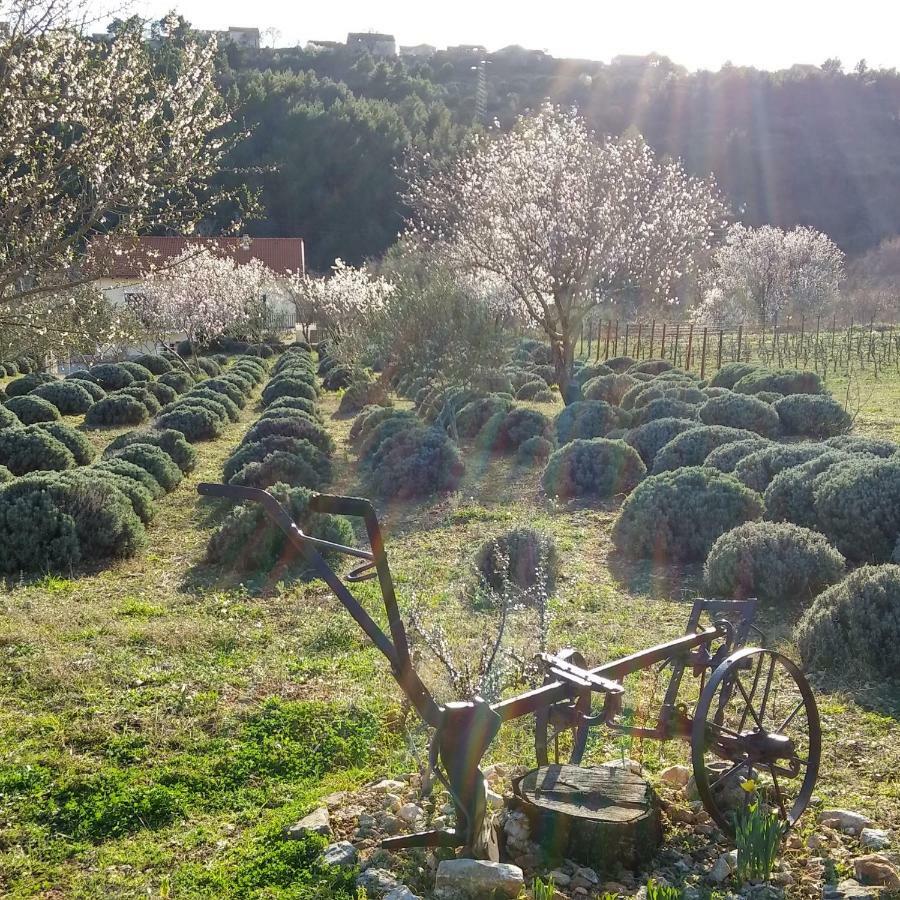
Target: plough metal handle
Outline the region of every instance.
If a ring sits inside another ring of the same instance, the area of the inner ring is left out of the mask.
[[[377,515],[370,500],[314,493],[309,502],[310,510],[364,518],[371,552],[319,539],[305,534],[275,497],[266,490],[248,487],[203,482],[198,485],[200,495],[260,503],[267,515],[285,534],[294,546],[300,551],[390,663],[396,679],[419,714],[429,724],[435,727],[442,721],[441,711],[419,678],[411,662],[405,628],[400,615]],[[373,567],[378,578],[385,606],[391,639],[387,637],[320,554],[319,549],[351,556],[367,561],[350,572],[351,583],[370,576],[369,569]]]

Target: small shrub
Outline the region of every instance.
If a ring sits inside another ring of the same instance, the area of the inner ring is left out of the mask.
[[[13,398],[27,394],[44,384],[55,383],[58,379],[51,375],[44,373],[30,373],[16,379],[8,383],[5,388],[8,397]]]
[[[229,398],[227,394],[213,390],[205,389],[206,382],[202,382],[200,386],[193,389],[184,396],[182,402],[191,401],[195,399],[210,401],[222,407],[229,421],[233,423],[239,421],[240,417],[240,410],[236,404]]]
[[[840,581],[844,574],[846,560],[819,533],[788,523],[748,522],[724,534],[716,540],[706,561],[704,575],[707,589],[712,595],[732,599],[758,598],[764,603],[784,606],[805,604],[827,587]]]
[[[547,597],[552,591],[559,568],[559,559],[554,539],[551,535],[526,527],[517,527],[484,542],[475,555],[474,567],[483,585],[503,597],[511,589],[526,592],[536,587]]]
[[[556,384],[558,379],[556,371],[554,366],[550,364],[542,364],[540,365],[531,365],[528,369],[532,376],[542,379],[548,384]]]
[[[223,426],[228,424],[229,418],[224,404],[215,399],[208,397],[201,397],[190,392],[179,398],[172,404],[163,408],[160,413],[165,414],[175,411],[191,408],[198,408],[209,412],[218,418]],[[219,394],[214,396],[218,398]]]
[[[698,405],[706,402],[709,398],[705,396],[704,392],[689,382],[656,379],[656,380],[632,388],[625,396],[622,401],[623,408],[638,409],[644,407],[654,400],[659,399],[677,400],[692,405]]]
[[[715,448],[724,444],[755,437],[754,433],[747,430],[722,426],[711,426],[701,425],[677,435],[659,450],[654,459],[652,473],[657,474],[683,467],[701,466],[707,457]]]
[[[0,544],[5,548],[0,558],[0,567],[5,573],[66,571],[80,564],[130,556],[143,546],[146,534],[127,497],[109,484],[74,473],[49,473],[21,478],[0,488]]]
[[[627,431],[623,438],[629,445],[634,447],[647,467],[651,467],[658,451],[677,435],[699,426],[698,422],[685,419],[669,418],[660,418]]]
[[[845,463],[831,466],[816,478],[813,489],[816,516],[819,527],[834,545],[852,562],[886,562],[890,558],[900,531],[900,458],[881,459],[862,456],[852,457]]]
[[[157,381],[143,383],[141,387],[150,395],[155,398],[160,408],[175,401],[177,395],[173,388],[167,385]]]
[[[101,466],[92,467],[89,477],[111,486],[119,491],[127,497],[135,514],[145,526],[152,522],[156,513],[156,507],[151,492],[138,482]]]
[[[153,416],[160,412],[161,405],[153,392],[146,389],[150,382],[140,382],[136,381],[133,385],[114,392],[112,396],[129,396],[133,398],[144,405],[149,416]]]
[[[133,397],[121,394],[111,394],[91,406],[85,416],[85,425],[92,427],[100,427],[130,425],[139,425],[148,419],[148,411],[145,405]]]
[[[17,416],[20,422],[26,425],[42,422],[56,421],[60,419],[60,413],[56,406],[44,399],[33,395],[12,397],[6,404],[6,408]]]
[[[457,447],[441,429],[408,428],[397,432],[381,442],[367,471],[368,485],[376,496],[403,498],[422,497],[437,493],[455,489],[465,470]]]
[[[614,374],[612,375],[601,375],[589,380],[583,385],[582,393],[585,400],[601,400],[612,405],[620,405],[625,394],[638,382],[633,376],[625,374]]]
[[[602,364],[586,365],[575,371],[574,376],[575,381],[582,387],[590,380],[596,377],[614,374],[612,369]]]
[[[77,372],[66,377],[66,383],[76,383],[89,394],[93,402],[103,399],[107,393],[100,385],[91,379],[87,372],[82,373]],[[75,377],[82,374],[86,377],[83,378]]]
[[[348,387],[355,380],[353,369],[349,366],[340,364],[333,367],[327,372],[322,380],[323,387],[327,390],[339,390]]]
[[[160,447],[150,444],[134,443],[116,451],[112,458],[125,460],[143,468],[154,477],[164,491],[168,493],[174,490],[182,480],[182,473],[169,456]]]
[[[156,376],[164,374],[172,370],[172,364],[163,356],[156,354],[143,354],[133,361]]]
[[[335,446],[333,439],[327,430],[323,427],[307,420],[287,417],[257,421],[247,432],[241,443],[252,443],[269,435],[281,434],[285,436],[305,439],[325,453],[329,455],[334,452]]]
[[[262,394],[262,401],[264,406],[281,397],[304,397],[312,401],[317,399],[316,389],[307,382],[289,376],[279,377],[269,382]]]
[[[674,369],[674,365],[669,361],[662,359],[651,359],[635,363],[628,368],[629,373],[645,373],[655,376]]]
[[[679,418],[689,420],[696,420],[697,416],[698,406],[694,404],[684,402],[673,397],[665,396],[652,400],[644,406],[635,409],[632,415],[633,425],[638,426],[657,419]]]
[[[101,364],[92,367],[87,371],[93,380],[108,392],[121,389],[132,384],[135,380],[132,374],[121,364]]]
[[[134,482],[144,488],[150,495],[155,500],[165,495],[165,491],[153,475],[144,468],[134,463],[118,457],[101,460],[103,461],[90,468],[92,472],[100,470],[113,473]]]
[[[266,573],[272,582],[305,577],[312,574],[302,554],[267,516],[259,504],[247,503],[233,510],[212,536],[207,548],[207,558],[210,563],[225,565],[232,569],[245,572]],[[343,517],[313,513],[309,509],[310,490],[278,483],[268,489],[288,511],[292,518],[304,532],[314,537],[345,545],[353,545],[354,537],[350,523]],[[344,558],[336,554],[325,553],[325,559],[332,565],[336,565]]]
[[[73,455],[76,465],[81,466],[90,464],[96,455],[92,444],[83,433],[62,422],[46,422],[28,427],[39,429],[49,434],[65,446]]]
[[[170,372],[165,373],[158,378],[159,382],[172,388],[178,394],[182,394],[194,386],[195,382],[194,378],[186,371],[177,369]]]
[[[392,407],[367,406],[358,415],[350,428],[349,437],[351,443],[356,446],[378,425],[383,421],[393,418],[405,419],[412,422],[417,420],[416,414],[409,410],[399,410]]]
[[[282,483],[314,489],[322,488],[328,483],[330,468],[317,469],[309,456],[293,452],[275,451],[267,455],[261,460],[247,463],[229,480],[231,484],[260,488],[266,488],[277,483]]]
[[[118,364],[130,374],[135,382],[147,382],[153,380],[153,375],[152,371],[136,362],[130,361],[124,361]]]
[[[782,426],[786,434],[819,438],[826,438],[846,433],[852,427],[852,419],[848,412],[835,400],[828,396],[805,394],[791,394],[775,402],[774,409],[780,419]]]
[[[221,366],[211,357],[198,357],[196,362],[201,371],[210,377],[215,377],[221,374]]]
[[[85,413],[95,401],[92,395],[78,380],[65,380],[45,384],[38,387],[28,396],[37,397],[47,401],[57,408],[60,413],[66,415],[76,415]],[[103,390],[97,386],[99,390]]]
[[[357,381],[346,388],[341,398],[338,409],[338,414],[342,416],[354,414],[368,405],[382,403],[385,399],[385,388],[380,382]]]
[[[576,439],[587,439],[604,436],[612,430],[628,425],[629,418],[626,412],[605,402],[588,400],[575,402],[567,406],[555,418],[555,428],[559,443],[563,444]]]
[[[756,399],[769,404],[773,404],[782,399],[784,395],[778,392],[772,391],[761,391],[753,395]]]
[[[750,488],[761,493],[765,491],[775,476],[780,472],[805,463],[829,450],[823,444],[797,444],[787,445],[773,444],[750,454],[736,464],[734,471],[735,477]]]
[[[722,425],[735,428],[743,428],[769,438],[775,437],[780,429],[779,415],[773,407],[751,396],[732,392],[721,396],[707,400],[699,409],[698,416],[707,425]]]
[[[173,429],[182,433],[188,442],[193,443],[200,441],[212,440],[220,436],[224,430],[224,424],[223,419],[210,409],[197,406],[177,407],[166,413],[161,414],[155,421],[156,427],[160,429]]]
[[[759,519],[763,509],[761,498],[731,476],[701,467],[688,467],[651,476],[640,483],[625,501],[613,530],[613,541],[618,550],[629,557],[648,558],[660,562],[687,562],[704,560],[717,537],[745,522]]]
[[[549,388],[537,392],[533,398],[533,402],[542,403],[555,403],[557,399],[557,395]]]
[[[16,427],[22,424],[14,412],[6,407],[5,405],[0,405],[0,429]]]
[[[711,387],[719,387],[733,390],[736,383],[746,376],[753,374],[758,370],[757,366],[749,363],[741,362],[732,362],[726,364],[719,369],[708,382]]]
[[[535,379],[525,383],[515,394],[516,399],[521,400],[533,400],[538,393],[548,388],[547,383],[541,379]]]
[[[275,401],[266,408],[266,414],[271,414],[280,410],[304,412],[315,421],[322,421],[322,414],[317,408],[315,403],[305,398],[297,398],[283,397]]]
[[[223,480],[229,482],[245,467],[252,463],[259,463],[275,453],[283,453],[301,458],[317,473],[318,480],[325,484],[332,479],[332,467],[328,456],[306,439],[289,437],[281,435],[272,435],[253,442],[242,445],[236,449],[226,461],[223,468]]]
[[[841,673],[855,673],[861,671],[878,679],[895,678],[900,668],[900,565],[865,566],[852,573],[843,581],[823,592],[806,612],[796,627],[795,637],[805,668],[819,668]]]
[[[134,444],[150,444],[158,447],[164,451],[178,467],[183,474],[188,474],[196,468],[198,457],[197,452],[187,441],[181,432],[173,429],[148,429],[128,432],[116,438],[109,444],[104,452],[106,458],[117,451]]]
[[[595,497],[604,498],[630,492],[646,474],[646,468],[635,449],[622,441],[613,441],[599,438],[590,440],[578,439],[565,445],[550,456],[541,483],[548,494],[567,498],[584,497]]]
[[[883,458],[887,458],[900,453],[900,445],[890,440],[872,438],[855,435],[842,434],[824,441],[827,446],[853,454],[869,455]]]
[[[634,359],[628,356],[618,356],[605,360],[604,365],[615,373],[620,374],[625,372],[634,366],[636,362]]]
[[[552,435],[552,426],[550,420],[541,413],[534,410],[522,408],[513,408],[504,415],[493,418],[487,422],[479,436],[479,442],[496,452],[507,453],[516,451],[520,445],[530,438],[536,436],[548,438]],[[497,428],[491,427],[493,422]]]
[[[734,385],[733,390],[739,393],[754,394],[764,391],[774,391],[785,395],[792,394],[820,394],[825,391],[820,377],[817,373],[792,370],[775,370],[757,369],[738,380]]]
[[[236,384],[229,381],[226,376],[225,378],[210,378],[201,383],[197,390],[220,394],[226,396],[231,403],[239,409],[243,409],[246,405],[249,392],[249,385],[247,390],[240,389]]]
[[[13,474],[6,466],[0,465],[0,485],[7,483],[13,480],[15,477]]]
[[[554,445],[548,440],[541,436],[535,436],[523,442],[519,447],[516,453],[516,461],[519,465],[531,467],[539,465],[544,466],[554,450]]]
[[[811,529],[818,529],[818,524],[813,493],[815,482],[818,476],[834,465],[845,463],[851,458],[846,454],[836,450],[829,450],[811,460],[778,473],[771,481],[764,494],[767,518],[773,521],[785,521]]]
[[[8,377],[14,377],[20,374],[17,364],[13,361],[6,361],[2,366],[3,373]]]
[[[0,430],[0,463],[15,475],[20,476],[37,471],[59,471],[74,468],[76,464],[73,454],[67,447],[47,431],[34,428],[8,428]]]
[[[760,436],[760,437],[746,439],[724,444],[716,448],[706,457],[704,465],[717,469],[725,473],[732,473],[739,462],[748,456],[771,445],[770,441]]]
[[[411,430],[422,430],[422,426],[418,419],[405,416],[393,416],[380,421],[358,439],[358,462],[360,471],[364,472],[371,466],[381,445],[389,438],[402,431]]]

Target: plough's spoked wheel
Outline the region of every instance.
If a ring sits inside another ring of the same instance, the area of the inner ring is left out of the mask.
[[[591,693],[589,689],[574,700],[539,709],[535,714],[535,747],[538,766],[563,763],[580,764],[586,747],[589,726],[581,718],[591,714]],[[585,660],[579,652],[570,649],[561,651],[558,656],[579,667],[586,668]],[[544,684],[558,680],[548,671]]]
[[[692,735],[692,764],[698,793],[707,811],[725,834],[734,834],[733,810],[746,797],[739,783],[752,779],[762,803],[792,826],[810,802],[817,777],[821,751],[821,731],[816,703],[809,685],[799,668],[789,658],[768,649],[746,648],[731,655],[714,671],[696,707]]]

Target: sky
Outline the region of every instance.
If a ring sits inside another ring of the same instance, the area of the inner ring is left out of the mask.
[[[501,2],[494,0],[455,0],[438,4],[430,0],[338,0],[302,3],[268,0],[137,0],[135,12],[156,19],[173,7],[198,28],[223,29],[229,26],[253,26],[276,30],[276,46],[292,46],[313,39],[344,40],[348,31],[380,31],[394,34],[400,44],[430,43],[439,47],[460,43],[484,44],[491,51],[513,43],[559,56],[607,61],[619,54],[661,53],[689,69],[718,69],[724,62],[767,69],[786,68],[796,63],[819,64],[831,57],[840,58],[848,70],[864,57],[869,66],[900,66],[900,2],[896,0],[859,0],[839,5],[832,0],[754,0],[738,4],[732,0],[630,0],[579,2],[572,0]]]

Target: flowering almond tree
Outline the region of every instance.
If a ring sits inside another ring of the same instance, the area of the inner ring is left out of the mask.
[[[192,347],[207,342],[231,329],[245,325],[257,317],[266,290],[274,281],[274,274],[257,260],[238,265],[232,258],[219,256],[204,248],[186,252],[170,265],[149,273],[143,280],[143,293],[132,300],[133,309],[144,326],[161,342],[170,341],[173,334],[183,335]]]
[[[55,302],[63,312],[73,297],[72,285],[88,280],[77,272],[76,263],[89,238],[96,233],[134,233],[163,228],[187,233],[222,196],[208,187],[232,141],[219,136],[230,118],[215,83],[215,42],[199,43],[188,37],[167,50],[164,65],[135,26],[122,29],[107,42],[85,38],[74,18],[80,11],[61,0],[0,0],[0,18],[9,26],[0,33],[0,332],[12,329],[25,350],[31,329],[60,329],[59,342],[64,346],[71,317],[53,315]],[[78,328],[90,328],[89,320],[82,320]]]
[[[697,266],[723,219],[724,209],[712,183],[689,177],[678,163],[657,161],[642,138],[599,141],[576,114],[546,104],[535,116],[521,118],[510,133],[477,138],[469,150],[444,167],[412,176],[404,199],[412,210],[408,236],[440,247],[458,269],[491,275],[505,283],[521,314],[545,331],[551,345],[557,375],[564,397],[571,377],[575,342],[585,315],[600,302],[612,300],[624,292],[637,292],[648,302],[671,302],[675,284]]]
[[[297,311],[298,318],[315,323],[334,340],[339,341],[364,325],[368,316],[382,308],[386,299],[394,289],[389,281],[362,268],[347,265],[341,259],[337,259],[329,276],[323,277],[296,275],[287,280],[285,288]]]
[[[843,252],[824,234],[808,227],[798,227],[788,232],[768,224],[757,229],[735,224],[729,230],[723,245],[717,249],[713,257],[714,267],[709,274],[712,288],[703,304],[709,317],[735,318],[736,310],[766,326],[777,316],[816,315],[825,310],[838,296],[839,284],[843,276]]]

